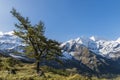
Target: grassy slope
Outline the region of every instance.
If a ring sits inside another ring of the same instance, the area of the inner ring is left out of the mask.
[[[59,72],[63,70],[58,70],[54,71],[56,70],[54,69],[50,71],[50,70],[49,68],[47,72],[47,70],[43,70],[45,71],[45,77],[43,76],[39,77],[36,73],[33,65],[28,64],[24,64],[24,65],[25,66],[16,68],[17,70],[17,74],[13,75],[15,74],[8,74],[6,70],[1,70],[0,73],[0,80],[92,80],[90,78],[83,76],[80,75],[76,73],[77,74],[69,74],[69,76],[67,72],[65,72],[66,74],[65,76],[64,72],[62,73],[63,72]],[[40,68],[42,69],[47,69],[45,65],[44,67]],[[97,80],[97,78],[94,78],[94,80]]]
[[[0,80],[107,80],[105,79],[99,79],[95,77],[91,77],[91,78],[85,76],[81,76],[81,75],[76,73],[75,69],[63,70],[54,69],[46,66],[41,67],[41,69],[45,72],[45,76],[38,76],[36,73],[35,68],[35,64],[29,64],[22,63],[15,65],[16,73],[18,74],[8,74],[7,70],[3,67],[5,66],[1,66],[0,69]],[[115,79],[118,80],[119,80],[119,78]]]

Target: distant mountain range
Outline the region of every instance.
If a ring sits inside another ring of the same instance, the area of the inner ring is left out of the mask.
[[[89,38],[82,37],[78,37],[80,38],[70,40],[62,43],[60,46],[62,48],[63,56],[59,58],[64,61],[64,66],[58,65],[54,62],[52,63],[47,62],[45,63],[55,67],[59,67],[69,68],[76,67],[80,73],[92,73],[96,74],[97,73],[102,74],[115,73],[116,74],[120,73],[120,39],[119,37],[116,41],[110,40],[106,40],[97,38],[93,36]],[[0,54],[4,56],[10,56],[16,59],[26,62],[34,62],[34,59],[30,59],[23,54],[12,54],[18,51],[19,52],[23,52],[24,50],[25,44],[22,43],[20,38],[16,37],[18,36],[13,35],[13,31],[10,31],[12,32],[4,33],[0,32]]]
[[[116,58],[120,57],[120,54],[118,54],[120,51],[120,38],[119,38],[116,40],[115,41],[111,40],[107,40],[95,38],[93,35],[92,37],[88,38],[82,37],[78,37],[80,38],[70,40],[65,42],[61,44],[61,46],[63,49],[64,50],[68,52],[72,55],[75,55],[73,54],[76,50],[80,50],[80,47],[83,46],[87,48],[89,50],[93,52],[98,55],[100,55],[107,58]]]

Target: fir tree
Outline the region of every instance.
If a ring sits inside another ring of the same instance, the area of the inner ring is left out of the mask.
[[[43,22],[41,21],[37,24],[36,25],[32,25],[27,16],[25,19],[21,14],[14,9],[13,8],[11,12],[14,17],[18,19],[17,20],[20,22],[16,24],[15,23],[16,30],[14,30],[14,34],[22,39],[25,44],[27,45],[26,52],[29,52],[29,54],[33,54],[33,56],[36,60],[37,65],[36,67],[37,69],[36,70],[38,74],[40,71],[39,66],[40,68],[40,61],[44,60],[42,59],[49,60],[53,60],[60,61],[58,60],[57,60],[56,56],[61,56],[61,50],[59,46],[60,45],[57,41],[50,39],[49,39],[44,36],[45,28]]]

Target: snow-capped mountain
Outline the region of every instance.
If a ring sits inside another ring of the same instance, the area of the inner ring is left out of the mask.
[[[61,46],[64,52],[65,51],[66,51],[65,55],[66,56],[67,56],[66,54],[71,53],[69,54],[74,55],[74,52],[76,52],[76,50],[79,50],[80,53],[80,50],[82,47],[83,46],[87,48],[91,51],[95,53],[96,54],[101,55],[108,58],[120,57],[120,54],[117,53],[120,53],[120,38],[117,38],[119,39],[112,41],[114,40],[108,40],[97,38],[93,36],[89,38],[87,37],[81,37],[67,41],[61,44]],[[4,33],[0,32],[0,51],[7,52],[16,51],[20,51],[21,53],[22,48],[26,45],[22,43],[20,38],[19,38],[13,34],[14,32],[12,31],[10,32]],[[70,59],[70,55],[68,55],[69,57]]]
[[[120,54],[115,54],[118,52],[120,52],[120,38],[119,38],[116,40],[115,41],[111,40],[106,40],[97,38],[93,36],[89,38],[83,37],[78,37],[80,38],[70,40],[65,42],[61,44],[61,46],[63,49],[64,50],[70,53],[71,54],[73,54],[78,48],[79,50],[81,46],[83,46],[87,48],[91,51],[95,53],[96,54],[101,55],[105,57],[110,58],[120,57]]]
[[[0,32],[0,51],[4,52],[8,52],[9,53],[13,51],[20,51],[20,53],[22,49],[21,48],[26,45],[22,43],[20,38],[19,38],[13,34],[15,32],[12,31],[10,32],[4,33]]]
[[[62,43],[60,47],[62,47],[63,51],[66,51],[64,55],[63,53],[63,55],[67,56],[66,54],[71,53],[69,54],[74,55],[74,52],[76,52],[76,50],[79,50],[80,53],[80,50],[83,46],[87,48],[91,51],[95,53],[96,54],[101,55],[108,58],[120,57],[120,38],[117,38],[119,39],[112,41],[114,40],[108,40],[97,38],[93,36],[89,38],[87,37],[81,37],[67,41],[63,43]],[[0,32],[0,51],[7,52],[16,51],[20,51],[21,53],[22,48],[26,45],[22,43],[20,38],[19,38],[13,34],[14,32],[12,31],[10,32],[4,33]],[[68,55],[69,57],[70,59],[70,55]]]

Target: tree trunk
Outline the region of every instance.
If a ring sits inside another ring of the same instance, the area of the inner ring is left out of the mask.
[[[36,69],[38,76],[44,76],[45,78],[45,75],[43,71],[38,67],[40,67],[40,63],[41,62],[37,61],[37,69]]]
[[[39,75],[40,70],[39,67],[40,67],[40,63],[41,62],[37,61],[37,66],[36,70]]]

